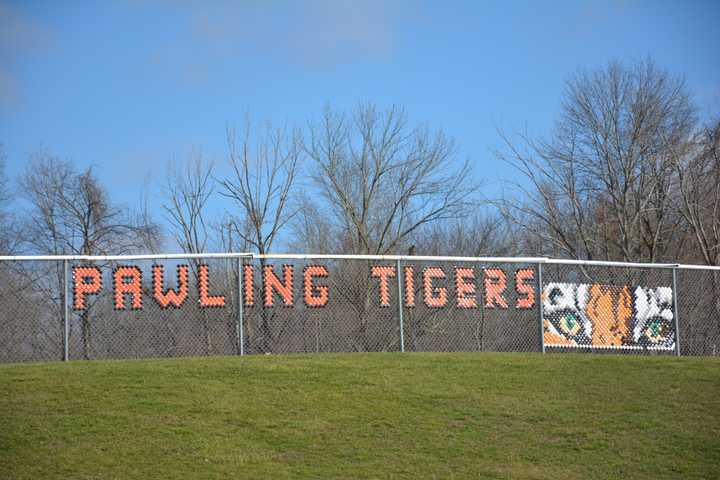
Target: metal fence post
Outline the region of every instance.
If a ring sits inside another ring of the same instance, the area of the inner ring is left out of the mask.
[[[540,336],[541,352],[544,354],[546,350],[544,340],[544,326],[543,303],[543,293],[542,270],[542,263],[537,263],[537,282],[538,290],[537,297],[539,317],[539,332]]]
[[[673,307],[673,311],[675,331],[675,343],[676,355],[681,356],[680,349],[679,321],[678,308],[677,281],[677,271],[678,267],[674,266],[672,269],[672,277]]]
[[[63,361],[69,361],[69,310],[68,285],[68,260],[63,260],[63,280],[62,284],[63,292]]]
[[[400,342],[400,346],[401,352],[405,352],[404,339],[404,331],[403,308],[403,298],[402,283],[401,266],[401,262],[399,257],[396,262],[397,276],[397,292],[398,302],[399,322]]]
[[[238,257],[237,263],[238,267],[238,280],[237,284],[238,290],[238,300],[236,324],[236,337],[238,345],[238,352],[242,357],[244,354],[244,339],[243,310],[244,303],[243,284],[243,273],[244,262],[242,257]]]

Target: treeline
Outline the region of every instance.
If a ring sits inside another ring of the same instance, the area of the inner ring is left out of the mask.
[[[402,108],[381,109],[365,103],[348,113],[327,109],[314,123],[295,129],[266,127],[227,131],[227,165],[215,165],[198,154],[182,165],[171,167],[158,205],[122,206],[113,200],[92,169],[78,170],[72,163],[45,152],[34,155],[19,178],[11,181],[3,176],[0,188],[1,249],[3,254],[113,254],[175,250],[202,252],[214,250],[269,252],[279,248],[301,252],[377,254],[532,255],[604,260],[699,263],[720,266],[720,117],[703,123],[682,79],[647,61],[627,65],[612,63],[599,70],[581,72],[567,79],[556,124],[549,138],[535,138],[523,133],[498,132],[502,145],[491,159],[461,161],[455,141],[441,131],[410,123]],[[486,161],[506,161],[514,171],[499,198],[482,197],[478,179]]]

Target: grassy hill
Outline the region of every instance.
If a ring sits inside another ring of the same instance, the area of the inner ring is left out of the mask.
[[[0,366],[0,478],[150,479],[155,478],[538,478],[717,478],[720,473],[720,361],[716,359],[598,355],[480,354],[357,354],[349,355],[271,356],[82,362]]]

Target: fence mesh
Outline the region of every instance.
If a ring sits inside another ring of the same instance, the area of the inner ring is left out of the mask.
[[[63,338],[62,297],[63,273],[61,262],[39,262],[1,261],[0,266],[0,340],[0,362],[39,361],[63,360]]]
[[[328,352],[438,351],[578,351],[673,354],[679,344],[682,355],[718,355],[720,342],[720,270],[711,270],[488,261],[403,259],[399,261],[338,258],[308,259],[215,257],[183,260],[67,261],[0,261],[0,362],[47,361],[69,359],[94,359]]]
[[[405,344],[406,350],[415,351],[537,351],[541,348],[538,321],[539,316],[535,288],[536,265],[439,261],[435,262],[403,262],[403,281],[408,273],[414,277],[412,306],[403,301]],[[520,291],[517,282],[517,272],[521,272]],[[439,297],[445,297],[442,302],[437,301]]]
[[[390,306],[384,306],[380,301],[380,284],[372,274],[374,263],[363,260],[326,260],[322,262],[290,260],[244,261],[243,289],[244,293],[252,281],[252,304],[244,303],[244,335],[247,353],[344,352],[400,351],[399,334],[399,319],[396,301],[392,301]],[[396,291],[394,282],[388,282],[389,294],[395,299]],[[292,279],[292,289],[288,289],[288,279]],[[282,288],[271,288],[282,282]]]
[[[683,269],[679,268],[677,272],[678,324],[680,335],[680,354],[685,355],[708,355],[715,356],[720,354],[720,270]]]
[[[237,268],[236,259],[213,259],[182,261],[165,260],[94,264],[86,262],[70,264],[69,285],[74,286],[73,271],[78,277],[83,273],[74,268],[94,267],[102,276],[102,286],[99,293],[85,293],[85,310],[78,309],[78,293],[70,287],[69,344],[69,359],[170,357],[181,356],[229,355],[237,352],[236,318],[238,293],[236,288]],[[179,306],[172,303],[161,305],[155,298],[155,277],[157,277],[161,295],[172,289],[180,295],[178,277],[182,274],[187,278],[184,298]],[[210,296],[222,296],[224,307],[199,307],[199,289],[201,269],[208,273],[207,283],[212,291],[208,292]],[[136,276],[140,276],[141,294],[134,294],[131,287]],[[120,289],[131,293],[116,293]],[[122,302],[122,309],[118,308],[117,302]]]

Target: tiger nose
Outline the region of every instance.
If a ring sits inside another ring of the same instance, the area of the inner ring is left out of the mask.
[[[593,285],[590,290],[590,297],[586,313],[592,324],[592,345],[621,345],[628,332],[627,324],[632,312],[629,306],[631,298],[627,288],[618,289],[610,287],[603,288],[599,285]]]

